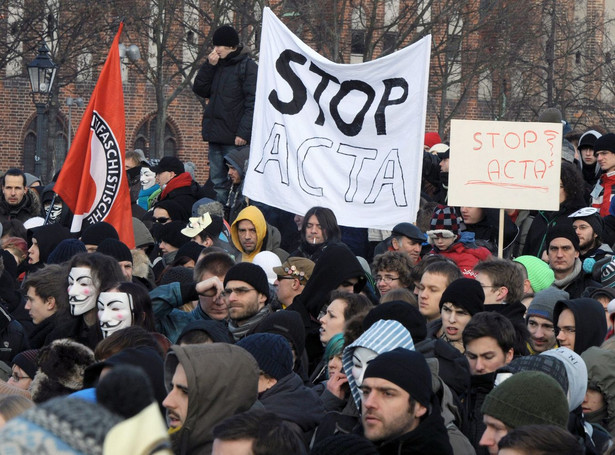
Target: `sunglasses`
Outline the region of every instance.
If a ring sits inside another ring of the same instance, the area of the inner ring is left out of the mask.
[[[171,218],[163,217],[157,217],[159,218],[154,217],[152,218],[154,222],[162,224],[166,223],[171,220],[169,219]]]

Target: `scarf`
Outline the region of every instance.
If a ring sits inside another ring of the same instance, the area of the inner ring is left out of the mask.
[[[565,277],[559,280],[556,279],[553,283],[553,287],[554,286],[565,291],[565,287],[569,285],[578,275],[581,271],[582,267],[582,264],[579,258],[575,259],[574,267],[573,271]]]
[[[240,326],[237,325],[236,321],[230,320],[228,324],[228,329],[231,333],[235,341],[236,342],[243,338],[253,329],[260,324],[260,323],[271,311],[270,305],[265,305],[259,312],[244,321],[242,325]]]
[[[149,199],[151,195],[157,191],[160,191],[160,187],[158,184],[154,184],[154,185],[147,189],[141,189],[139,193],[137,201],[138,205],[142,207],[145,210],[149,210]]]
[[[170,192],[178,188],[183,187],[189,187],[192,182],[192,177],[188,172],[184,172],[175,177],[168,182],[161,194],[160,200],[164,199]]]

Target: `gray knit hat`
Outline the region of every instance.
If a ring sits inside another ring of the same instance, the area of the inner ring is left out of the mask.
[[[526,425],[537,425],[552,424],[566,429],[569,414],[567,398],[562,388],[558,382],[546,374],[538,371],[522,371],[507,379],[488,394],[482,407],[481,412],[501,421],[511,429]]]
[[[569,300],[569,295],[567,292],[554,287],[549,287],[535,294],[534,298],[530,304],[526,314],[526,319],[532,316],[536,316],[541,317],[553,322],[553,310],[557,301],[562,300]]]

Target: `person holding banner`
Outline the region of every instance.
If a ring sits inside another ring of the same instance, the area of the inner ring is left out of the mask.
[[[212,41],[214,48],[199,70],[194,81],[193,91],[199,96],[209,100],[204,111],[202,125],[202,140],[209,142],[209,154],[210,178],[214,185],[218,201],[224,204],[227,200],[229,189],[224,158],[227,153],[250,142],[256,90],[257,65],[250,57],[248,47],[240,44],[238,32],[229,25],[223,25],[214,32]]]

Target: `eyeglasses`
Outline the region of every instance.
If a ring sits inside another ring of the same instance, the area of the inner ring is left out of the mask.
[[[252,288],[240,287],[236,287],[238,288],[226,288],[224,291],[223,296],[230,296],[234,292],[237,296],[241,296],[247,294],[247,293],[252,291],[256,291],[256,289]]]
[[[564,334],[569,335],[575,334],[576,330],[576,327],[567,326],[565,327],[556,327],[555,329],[556,335],[559,335],[559,333],[563,332]]]
[[[382,281],[385,283],[391,283],[392,281],[399,280],[399,277],[385,276],[384,277],[382,276],[377,275],[375,278],[376,283],[377,282],[381,282]]]
[[[30,379],[29,376],[18,376],[20,375],[16,372],[13,372],[11,375],[11,376],[15,382],[19,382],[22,379]]]
[[[164,224],[171,220],[170,218],[166,217],[157,217],[159,218],[153,217],[153,221],[157,223]]]

